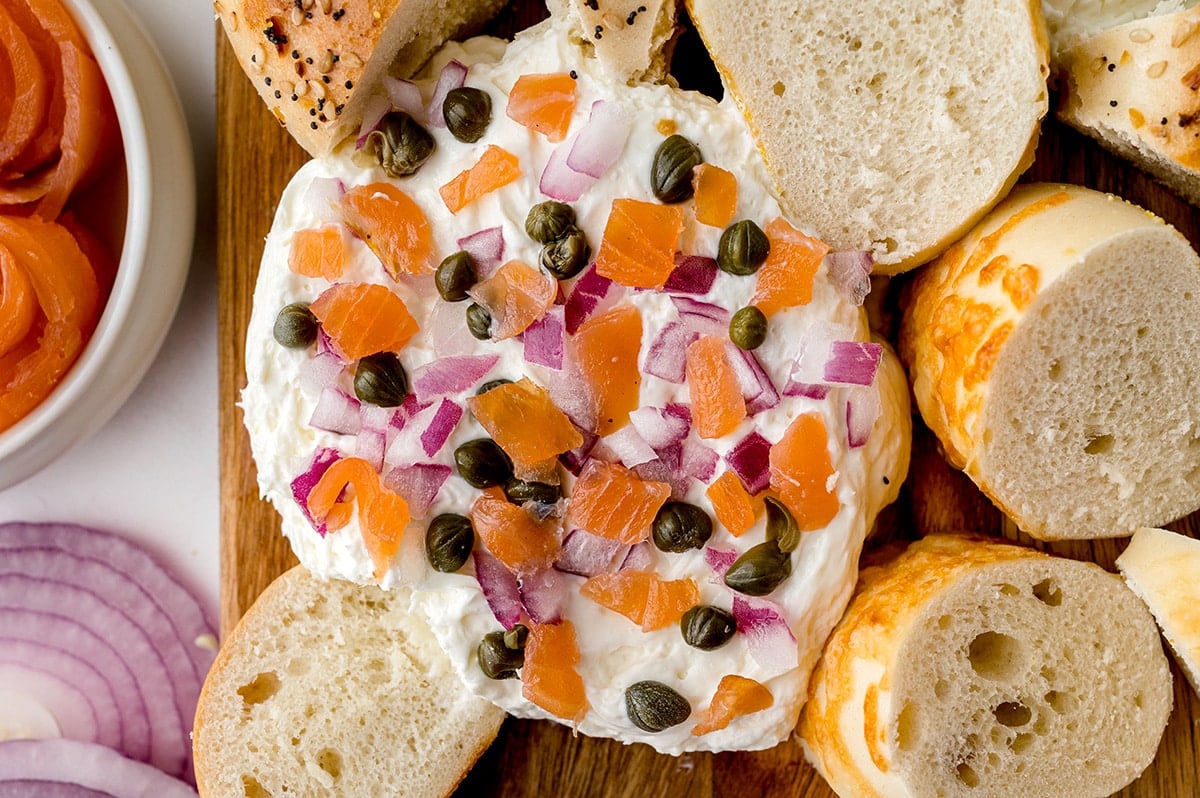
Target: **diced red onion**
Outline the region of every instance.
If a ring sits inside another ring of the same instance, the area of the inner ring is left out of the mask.
[[[460,418],[462,409],[448,399],[439,404],[408,402],[415,396],[411,393],[401,405],[393,421],[393,427],[398,424],[399,428],[386,448],[385,463],[390,466],[410,465],[432,456],[427,450],[436,445],[435,453],[444,444],[445,439],[437,439],[443,434],[448,436],[459,419],[452,417],[456,410]],[[451,409],[443,409],[446,402],[450,402]],[[437,421],[439,413],[443,414],[442,419]]]
[[[308,424],[315,428],[334,433],[350,435],[357,434],[361,426],[360,401],[334,386],[322,391]]]
[[[749,653],[760,666],[767,669],[771,677],[797,667],[799,661],[796,640],[781,610],[772,602],[761,599],[753,599],[735,595],[733,599],[732,610],[740,634],[745,636]]]
[[[579,131],[569,151],[566,161],[567,166],[574,171],[582,173],[594,178],[600,178],[620,157],[633,126],[633,115],[617,102],[598,100],[593,103],[587,123]]]
[[[554,566],[560,570],[588,577],[616,570],[618,564],[624,562],[631,546],[614,539],[599,536],[582,529],[573,529],[565,538]]]
[[[385,94],[375,94],[370,97],[363,108],[361,125],[355,143],[355,150],[361,149],[366,143],[369,134],[378,128],[386,114],[392,109],[391,99]]]
[[[324,474],[332,464],[342,457],[337,450],[330,448],[320,448],[315,452],[312,460],[306,470],[294,478],[291,483],[292,494],[297,504],[315,530],[323,537],[327,531],[325,523],[318,524],[308,510],[308,496]]]
[[[554,305],[526,329],[523,335],[523,355],[527,362],[560,371],[563,367],[565,347],[565,308],[561,305]]]
[[[423,449],[427,457],[435,457],[445,444],[463,415],[463,409],[456,403],[448,399],[443,399],[420,438]]]
[[[564,202],[576,202],[598,179],[584,173],[575,171],[566,162],[580,134],[576,133],[556,147],[550,154],[539,181],[539,190],[545,196]]]
[[[728,329],[731,316],[730,312],[722,306],[680,295],[672,295],[671,299],[677,310],[682,321],[698,333],[704,335],[728,335]]]
[[[681,322],[670,322],[658,332],[647,353],[642,371],[672,383],[683,384],[686,376],[686,352],[689,345],[700,337],[700,333]]]
[[[440,73],[431,98],[426,108],[426,118],[430,125],[437,127],[446,127],[442,105],[448,93],[453,89],[463,87],[468,71],[467,67],[457,60],[452,59],[445,64]]]
[[[628,424],[602,439],[603,444],[616,455],[622,464],[628,468],[633,468],[656,458],[656,451],[639,434],[636,428],[632,424]]]
[[[432,343],[434,354],[439,358],[445,358],[465,355],[473,351],[479,343],[470,333],[466,323],[464,303],[453,303],[441,301],[431,302],[429,312],[421,329]]]
[[[631,547],[621,565],[619,570],[648,571],[653,569],[655,557],[653,544],[648,541],[644,541]]]
[[[565,303],[565,326],[567,334],[574,335],[581,324],[597,310],[600,304],[608,295],[613,284],[611,280],[598,274],[593,263],[582,274],[575,282]]]
[[[691,427],[690,414],[685,406],[674,404],[664,408],[649,406],[642,406],[630,413],[630,423],[642,440],[656,452],[660,453],[668,447],[679,444],[688,436]]]
[[[848,389],[846,408],[847,441],[850,448],[857,448],[866,444],[876,421],[882,412],[881,400],[877,386],[858,386]]]
[[[719,457],[713,449],[706,445],[695,440],[688,440],[684,442],[680,467],[682,473],[704,483],[710,482],[715,473]]]
[[[363,429],[355,436],[354,456],[368,462],[377,472],[383,469],[387,440],[387,436],[385,430]]]
[[[578,476],[586,463],[592,451],[600,439],[596,434],[584,429],[579,429],[584,439],[582,444],[575,449],[560,454],[558,460],[573,475]]]
[[[382,407],[368,403],[362,403],[360,407],[360,431],[372,431],[385,432],[390,426],[392,417],[396,414],[396,408]]]
[[[336,384],[345,364],[337,355],[329,351],[319,352],[302,363],[299,372],[299,387],[305,395],[319,397],[322,391]]]
[[[771,379],[753,352],[742,349],[731,343],[726,343],[727,359],[734,371],[745,402],[747,414],[752,416],[760,412],[779,406],[780,396]]]
[[[717,578],[722,579],[728,570],[737,559],[739,554],[736,550],[719,547],[709,546],[704,547],[704,558],[707,565],[713,570]]]
[[[478,278],[483,279],[490,277],[493,273],[503,262],[506,246],[502,227],[497,226],[483,229],[467,236],[457,239],[456,243],[460,250],[467,252],[475,262]]]
[[[687,255],[677,252],[675,256],[675,267],[668,277],[663,290],[672,293],[682,294],[705,295],[710,291],[715,280],[718,269],[715,259],[701,256]]]
[[[818,400],[823,400],[828,396],[831,386],[820,384],[796,382],[789,377],[782,394],[791,397],[803,397]]]
[[[565,578],[561,572],[550,567],[536,573],[525,576],[519,581],[519,593],[524,607],[531,620],[538,624],[561,622],[566,606],[568,593]]]
[[[748,492],[753,495],[757,494],[768,488],[770,483],[769,458],[771,443],[757,431],[752,431],[729,451],[725,457],[726,462],[739,478]]]
[[[872,385],[882,354],[882,345],[875,342],[835,341],[830,344],[830,354],[824,369],[824,381],[836,384]]]
[[[391,469],[383,479],[383,485],[406,500],[413,518],[420,519],[427,517],[429,511],[436,500],[442,486],[454,470],[448,465],[433,463],[416,463]]]
[[[383,78],[383,84],[391,103],[392,108],[407,113],[415,120],[421,123],[426,122],[425,108],[420,88],[411,81],[386,75]]]
[[[847,325],[823,321],[818,321],[805,330],[799,341],[798,351],[789,374],[788,384],[819,384],[825,382],[825,367],[829,358],[830,348],[834,341],[854,339],[854,330]]]
[[[92,743],[66,739],[52,738],[39,740],[11,740],[0,743],[0,785],[25,782],[51,789],[56,785],[63,788],[62,796],[110,795],[125,798],[196,798],[197,793],[192,787],[151,766],[125,757],[110,748]]]
[[[507,630],[511,630],[521,619],[522,605],[517,578],[498,559],[482,548],[477,546],[473,553],[476,578],[487,603],[497,621]]]
[[[415,369],[412,374],[412,391],[419,401],[428,401],[438,397],[457,394],[475,387],[499,361],[499,354],[466,355],[443,357]]]
[[[340,198],[345,192],[345,185],[341,179],[333,177],[325,178],[317,177],[312,179],[304,194],[302,206],[312,212],[318,224],[340,224],[343,218],[340,208]]]
[[[843,251],[827,253],[826,260],[830,279],[840,294],[854,305],[861,306],[871,289],[870,277],[874,264],[873,255],[868,251]]]
[[[660,457],[637,466],[633,470],[641,480],[661,482],[668,485],[671,489],[671,497],[675,500],[684,500],[690,488],[690,478],[682,470],[680,466],[682,459],[682,445],[667,448]]]

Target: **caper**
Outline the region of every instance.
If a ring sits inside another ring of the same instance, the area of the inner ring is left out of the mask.
[[[373,155],[388,176],[394,178],[403,177],[415,173],[432,154],[436,146],[435,141],[430,133],[405,112],[393,111],[385,115],[376,129],[368,134],[362,150]]]
[[[736,631],[737,626],[734,616],[726,610],[710,605],[697,605],[686,612],[681,619],[680,624],[682,635],[688,645],[704,650],[714,650],[728,642]]]
[[[768,496],[764,498],[766,514],[766,539],[776,541],[778,547],[782,553],[787,554],[795,550],[799,545],[801,538],[801,532],[793,516],[786,506],[777,499]]]
[[[521,624],[517,624],[512,628],[504,633],[503,638],[505,645],[510,649],[516,650],[523,649],[525,646],[529,631],[525,625]]]
[[[460,476],[472,486],[480,489],[503,484],[513,477],[513,465],[508,455],[492,439],[482,438],[463,443],[455,450],[454,457]]]
[[[660,508],[655,517],[652,526],[652,538],[656,547],[662,551],[678,553],[701,548],[712,534],[712,521],[705,511],[696,505],[677,501],[669,501]]]
[[[488,340],[490,336],[490,331],[492,320],[490,312],[482,306],[476,303],[471,303],[466,309],[466,321],[468,329],[473,336],[480,340]]]
[[[525,230],[532,239],[542,244],[548,244],[559,239],[576,226],[576,216],[571,206],[555,200],[547,200],[532,207],[528,213],[525,222]]]
[[[474,544],[474,531],[470,519],[463,515],[446,513],[435,517],[428,525],[425,542],[427,555],[430,563],[435,570],[445,573],[452,573],[461,569],[470,555]]]
[[[735,345],[744,350],[752,350],[758,348],[765,340],[767,329],[767,319],[761,310],[753,305],[749,305],[738,310],[731,318],[729,328],[729,338]]]
[[[461,87],[450,90],[445,97],[442,107],[445,124],[453,136],[460,141],[470,143],[478,141],[487,129],[492,117],[492,105],[490,97],[486,92],[474,87]]]
[[[653,158],[651,170],[651,187],[656,198],[665,203],[678,203],[690,198],[694,195],[693,178],[694,168],[704,161],[699,146],[678,133],[665,139],[659,146]]]
[[[584,232],[577,228],[572,228],[556,240],[546,244],[541,251],[540,258],[541,265],[558,279],[563,280],[576,276],[587,264],[591,251]]]
[[[476,397],[485,394],[493,389],[506,384],[512,384],[512,380],[505,378],[499,378],[487,382],[481,385],[476,392]]]
[[[726,228],[719,239],[717,261],[719,268],[728,273],[741,276],[752,275],[758,270],[769,254],[770,244],[766,235],[756,223],[749,219],[738,221]]]
[[[777,540],[768,540],[749,549],[732,564],[726,573],[724,579],[725,584],[732,589],[747,595],[756,596],[766,596],[791,574],[791,556],[781,551]]]
[[[288,348],[305,348],[314,343],[317,337],[319,325],[315,315],[311,312],[308,303],[297,302],[288,305],[281,309],[277,315],[273,327],[273,337],[281,345]]]
[[[680,694],[666,685],[655,681],[647,680],[635,683],[625,690],[625,701],[628,718],[639,728],[649,732],[659,732],[686,721],[691,713],[690,703]]]
[[[353,384],[355,394],[360,401],[381,407],[395,407],[400,405],[408,395],[408,378],[398,356],[391,352],[383,352],[361,358],[356,368]]]
[[[531,501],[540,504],[554,504],[560,497],[560,490],[558,486],[536,481],[526,481],[514,478],[507,481],[504,486],[504,492],[507,500],[512,504],[521,505]]]
[[[438,292],[442,299],[449,302],[459,302],[468,298],[467,290],[475,285],[478,278],[475,261],[471,255],[464,251],[458,251],[446,257],[439,265],[435,273],[435,284]]]
[[[477,653],[480,666],[485,675],[493,679],[502,679],[517,678],[517,671],[524,665],[524,635],[512,634],[518,629],[524,629],[520,624],[508,632],[497,631],[489,633],[483,637],[477,649]],[[508,643],[519,641],[519,645],[513,646]]]

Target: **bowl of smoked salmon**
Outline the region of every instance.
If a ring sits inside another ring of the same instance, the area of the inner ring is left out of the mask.
[[[130,395],[153,360],[175,314],[190,262],[195,217],[194,162],[183,113],[173,84],[149,38],[121,0],[16,0],[0,5],[0,59],[13,67],[0,76],[0,94],[12,95],[11,107],[0,109],[0,491],[28,477],[104,424]]]

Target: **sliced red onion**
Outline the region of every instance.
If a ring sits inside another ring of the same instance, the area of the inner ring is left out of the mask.
[[[757,431],[752,431],[726,454],[725,460],[751,495],[755,495],[767,489],[770,483],[769,458],[771,443]]]
[[[800,338],[797,354],[788,377],[788,384],[819,384],[825,382],[825,366],[829,359],[831,345],[836,341],[854,340],[854,330],[849,326],[832,322],[818,321],[810,326]]]
[[[873,255],[868,251],[843,251],[826,254],[826,261],[831,281],[842,296],[856,306],[861,306],[871,289],[870,277],[874,264]]]
[[[682,473],[703,483],[709,482],[714,476],[719,459],[717,453],[710,447],[695,440],[686,440],[683,445],[680,469]]]
[[[328,178],[316,177],[311,180],[303,195],[302,205],[313,214],[318,225],[333,224],[340,224],[343,218],[340,208],[340,198],[345,192],[345,185],[341,179],[332,177]]]
[[[426,122],[425,109],[420,88],[412,81],[385,75],[383,79],[383,84],[393,109],[403,111],[411,116],[415,120],[422,123]]]
[[[481,547],[475,547],[473,554],[476,577],[484,597],[496,620],[507,630],[511,630],[521,619],[522,605],[517,578],[496,558]]]
[[[0,678],[0,685],[22,685],[22,691],[28,699],[49,709],[63,736],[94,742],[119,750],[126,750],[121,703],[127,700],[125,696],[114,696],[111,685],[94,665],[70,652],[39,641],[4,638],[0,636],[0,667],[7,672]],[[83,706],[66,708],[56,711],[52,704],[60,701],[64,688],[56,687],[55,683],[65,685],[81,694]],[[91,721],[94,731],[89,737],[66,730],[75,714]],[[27,676],[43,677],[52,681],[41,681],[42,690],[31,690]],[[7,729],[11,732],[13,707],[6,707]]]
[[[603,438],[602,442],[620,461],[626,468],[632,468],[655,459],[657,455],[656,451],[640,436],[633,424],[629,424]]]
[[[582,444],[575,449],[560,454],[558,460],[574,477],[579,475],[600,438],[594,433],[582,428],[577,427],[583,436],[584,440]]]
[[[655,560],[653,544],[648,541],[644,541],[632,546],[618,570],[649,571],[653,569]]]
[[[355,149],[359,150],[366,144],[369,134],[378,128],[383,119],[392,108],[391,99],[385,94],[376,94],[371,96],[363,107],[361,125],[355,143]]]
[[[574,335],[582,323],[596,311],[601,303],[608,295],[613,285],[612,281],[596,272],[595,265],[591,264],[574,283],[565,303],[565,326],[567,334]]]
[[[563,366],[565,347],[565,308],[561,305],[554,305],[525,330],[523,337],[523,348],[524,359],[530,363],[561,371]]]
[[[704,558],[707,565],[711,568],[718,579],[722,579],[728,570],[737,559],[739,555],[738,551],[721,547],[707,546],[704,549]]]
[[[567,163],[569,155],[579,137],[579,133],[575,133],[564,142],[558,145],[550,154],[539,181],[539,190],[545,196],[564,202],[575,202],[590,188],[594,185],[597,179],[585,173],[573,170]]]
[[[829,357],[824,369],[824,381],[837,384],[869,385],[873,383],[882,353],[882,345],[874,342],[835,341],[830,344]]]
[[[637,433],[654,451],[659,453],[671,446],[680,444],[688,436],[691,427],[690,414],[685,405],[671,404],[664,408],[643,406],[630,413],[630,423]]]
[[[111,715],[103,727],[89,696],[73,683],[51,672],[23,663],[13,663],[0,660],[0,685],[5,685],[5,731],[8,736],[38,738],[59,736],[116,747],[120,745],[119,719]],[[26,641],[14,641],[19,645]]]
[[[419,401],[428,401],[438,397],[457,394],[475,387],[491,370],[499,360],[499,354],[464,355],[439,358],[414,370],[412,374],[412,391]]]
[[[475,262],[479,279],[487,279],[503,262],[506,246],[502,226],[489,227],[459,239],[456,242],[460,250],[467,252]]]
[[[568,594],[566,580],[563,573],[552,568],[548,568],[524,577],[519,581],[519,593],[524,607],[531,620],[538,624],[561,622],[566,606]]]
[[[671,299],[677,310],[682,321],[699,334],[724,336],[728,334],[728,329],[731,316],[730,312],[722,306],[685,296],[673,295]]]
[[[727,360],[733,369],[738,381],[746,407],[747,414],[752,416],[758,413],[779,406],[780,396],[771,379],[753,352],[742,349],[731,343],[726,343]]]
[[[431,419],[427,428],[422,432],[420,440],[426,456],[431,458],[437,455],[455,429],[463,414],[463,409],[456,403],[448,399],[443,399]]]
[[[433,127],[446,127],[442,105],[448,93],[453,89],[463,87],[469,69],[459,61],[452,59],[445,64],[440,73],[431,98],[426,108],[426,119]]]
[[[107,747],[91,743],[65,739],[11,740],[0,743],[0,783],[25,781],[64,785],[64,789],[80,788],[104,795],[119,796],[123,798],[196,798],[196,792],[188,785],[148,765],[127,758]],[[79,793],[65,792],[61,795],[75,795]]]
[[[323,537],[327,532],[326,526],[323,522],[318,524],[308,510],[308,496],[331,465],[342,457],[337,450],[330,448],[320,448],[315,452],[312,460],[306,470],[294,478],[291,483],[291,491],[296,502],[313,528]]]
[[[660,330],[648,350],[643,367],[644,372],[669,382],[677,384],[684,383],[686,375],[686,351],[689,345],[700,338],[700,332],[681,322],[670,322]]]
[[[675,266],[664,285],[664,290],[670,293],[682,294],[705,295],[710,291],[715,280],[718,269],[715,259],[701,256],[687,255],[676,252],[675,257]]]
[[[881,400],[877,386],[858,386],[848,389],[846,408],[847,441],[850,448],[857,448],[866,444],[876,421],[882,412]]]
[[[828,396],[830,389],[828,385],[799,382],[793,381],[790,377],[784,388],[783,395],[791,397],[803,397],[818,400],[823,400]]]
[[[625,560],[631,546],[614,539],[599,536],[582,529],[575,529],[567,533],[554,566],[562,571],[589,577],[602,573],[616,570],[617,566]]]
[[[411,465],[391,469],[383,479],[384,486],[404,498],[414,519],[424,519],[436,500],[442,486],[450,476],[453,470],[450,466],[436,463],[418,463]]]
[[[768,600],[747,598],[735,594],[733,599],[732,610],[739,632],[745,636],[750,655],[762,667],[767,669],[769,678],[797,667],[799,661],[797,643],[784,615],[778,606]]]
[[[598,100],[592,104],[588,121],[579,131],[569,151],[566,161],[567,166],[574,171],[582,173],[594,178],[600,178],[619,159],[632,129],[634,116],[617,102]]]
[[[361,426],[360,401],[338,388],[330,387],[322,391],[309,422],[312,427],[334,433],[351,435],[357,434]]]

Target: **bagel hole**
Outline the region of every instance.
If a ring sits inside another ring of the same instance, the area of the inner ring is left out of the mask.
[[[281,687],[281,683],[276,673],[272,671],[257,674],[253,680],[237,689],[237,693],[241,696],[245,705],[250,706],[263,703],[273,697]]]
[[[981,677],[995,681],[1005,681],[1013,679],[1024,665],[1024,654],[1022,645],[1018,640],[1008,635],[989,631],[978,635],[969,643],[968,656],[972,669]]]
[[[1062,592],[1052,579],[1048,578],[1035,584],[1032,589],[1034,596],[1040,601],[1048,606],[1057,607],[1061,605],[1062,601]]]

